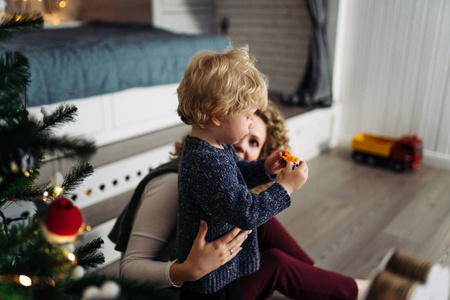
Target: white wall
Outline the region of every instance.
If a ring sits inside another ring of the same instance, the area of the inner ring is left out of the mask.
[[[364,131],[396,137],[407,133],[416,133],[424,139],[425,163],[446,167],[450,166],[450,0],[413,1],[407,0],[388,1],[370,0],[365,1],[349,0],[341,0],[340,5],[334,78],[334,90],[335,100],[343,102],[342,126],[340,132],[341,142],[347,145],[352,136],[359,132]]]

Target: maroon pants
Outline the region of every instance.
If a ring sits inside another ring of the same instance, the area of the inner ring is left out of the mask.
[[[248,300],[269,298],[275,290],[293,299],[312,299],[316,300],[327,299],[337,299],[356,300],[358,291],[354,279],[337,273],[321,269],[313,266],[314,262],[298,244],[276,218],[273,218],[266,223],[258,228],[259,247],[261,258],[260,270],[252,274],[243,277],[239,279],[241,285],[242,299]]]

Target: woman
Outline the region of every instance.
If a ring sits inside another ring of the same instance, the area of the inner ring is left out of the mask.
[[[223,237],[209,243],[205,241],[207,224],[202,222],[188,258],[182,263],[168,260],[175,236],[178,204],[177,199],[177,159],[181,153],[182,142],[176,144],[175,151],[172,155],[174,160],[146,176],[137,188],[130,203],[119,218],[109,237],[117,244],[115,249],[124,252],[121,261],[120,276],[131,279],[158,282],[164,287],[179,286],[184,282],[198,279],[224,264],[238,254],[241,245],[249,233],[235,228]],[[276,290],[294,299],[356,299],[358,294],[362,294],[368,282],[358,280],[314,267],[314,262],[296,242],[275,217],[257,229],[261,257],[260,270],[240,279],[242,295],[242,299],[266,299]],[[241,159],[252,160],[264,157],[278,149],[288,148],[288,139],[284,119],[271,102],[265,112],[258,111],[254,120],[254,126],[249,135],[235,145],[236,153]]]

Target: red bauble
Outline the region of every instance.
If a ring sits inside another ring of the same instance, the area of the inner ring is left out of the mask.
[[[60,197],[53,202],[49,207],[42,225],[42,231],[47,240],[51,243],[63,244],[66,243],[73,242],[83,230],[84,220],[80,210],[69,200],[63,197]]]

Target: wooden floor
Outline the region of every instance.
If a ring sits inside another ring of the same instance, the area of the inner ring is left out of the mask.
[[[367,278],[390,248],[401,249],[419,258],[450,265],[450,171],[423,166],[418,171],[397,174],[387,169],[355,164],[351,159],[350,149],[336,148],[307,162],[309,167],[309,177],[305,186],[293,194],[293,202],[291,207],[281,213],[278,217],[299,243],[315,261],[317,266],[345,274],[352,277]],[[278,295],[272,299],[279,299]]]

